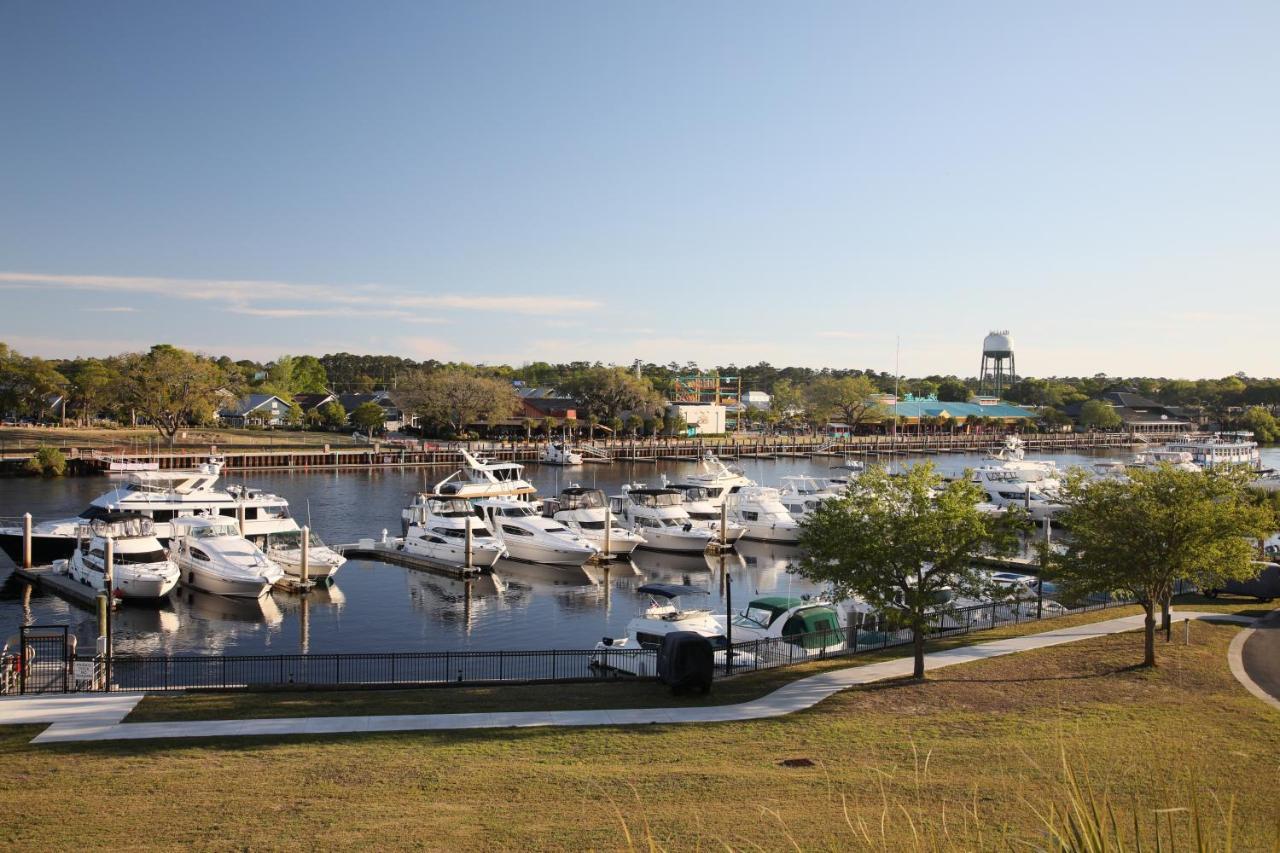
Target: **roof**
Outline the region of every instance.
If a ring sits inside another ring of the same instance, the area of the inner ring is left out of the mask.
[[[709,594],[708,590],[688,585],[657,583],[649,583],[638,588],[636,592],[656,595],[668,598],[673,598],[686,595],[701,594]]]
[[[542,399],[573,400],[572,398],[556,389],[548,386],[540,387],[526,387],[516,386],[520,397],[525,400]]]
[[[303,410],[310,410],[331,400],[335,399],[334,394],[324,393],[300,393],[293,395],[294,402],[298,404]]]
[[[755,607],[766,608],[778,612],[799,606],[805,603],[804,599],[798,597],[780,596],[768,596],[754,599],[750,602],[749,607]]]
[[[264,406],[272,400],[278,401],[285,409],[289,409],[289,403],[276,395],[258,393],[260,394],[250,394],[237,401],[232,405],[223,409],[220,413],[225,416],[244,416]]]
[[[911,418],[948,416],[959,419],[974,417],[988,417],[1033,419],[1037,416],[1028,409],[1002,402],[987,404],[952,402],[932,400],[904,400],[889,405],[890,412],[895,411],[898,416]]]

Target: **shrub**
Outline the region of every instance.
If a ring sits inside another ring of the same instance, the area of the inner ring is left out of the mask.
[[[30,475],[61,476],[65,474],[67,463],[65,456],[61,451],[53,447],[44,446],[39,448],[34,456],[27,460],[24,466],[24,471]]]

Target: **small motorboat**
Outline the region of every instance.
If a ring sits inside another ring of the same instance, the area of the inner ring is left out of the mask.
[[[540,452],[538,461],[542,464],[561,466],[575,466],[583,464],[583,457],[565,443],[556,441],[550,443]]]

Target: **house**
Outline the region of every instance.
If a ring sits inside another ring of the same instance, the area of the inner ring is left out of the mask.
[[[389,432],[395,432],[406,426],[417,427],[418,421],[416,416],[406,419],[404,414],[391,398],[390,392],[385,390],[367,393],[351,393],[338,395],[336,399],[343,406],[349,421],[354,410],[364,403],[372,402],[382,407],[384,415],[384,428]]]
[[[1022,425],[1035,420],[1037,415],[1030,410],[1001,401],[993,397],[977,397],[969,403],[938,401],[936,396],[918,397],[908,394],[900,398],[884,394],[876,400],[887,415],[870,424],[864,421],[859,427],[868,426],[887,432],[892,430],[894,423],[900,431],[912,428],[921,429],[944,420],[963,428],[971,421],[981,418],[992,420],[1002,426]],[[828,424],[827,431],[837,435],[850,434],[850,427],[846,424]]]
[[[287,424],[291,403],[273,394],[249,394],[220,409],[217,416],[225,425],[236,427],[261,426],[279,426]]]
[[[293,395],[293,400],[303,411],[305,415],[310,415],[318,410],[323,406],[338,399],[337,396],[331,393],[301,393]]]
[[[532,388],[515,385],[520,401],[520,412],[517,418],[540,420],[551,417],[563,420],[577,419],[576,401],[553,388],[547,387],[538,387]]]
[[[769,410],[771,406],[771,395],[764,391],[752,390],[746,392],[742,395],[741,402],[745,408],[761,410]]]
[[[687,403],[671,403],[667,409],[668,418],[682,418],[687,425],[688,435],[713,434],[723,434],[726,430],[727,410],[726,405]]]
[[[1158,403],[1129,390],[1111,390],[1100,395],[1099,400],[1113,409],[1121,418],[1124,428],[1134,432],[1150,433],[1179,434],[1195,428],[1191,415],[1183,409]],[[1065,413],[1075,419],[1079,419],[1083,402],[1073,404],[1065,408]]]

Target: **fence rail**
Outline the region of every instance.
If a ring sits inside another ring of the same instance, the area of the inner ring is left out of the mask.
[[[151,691],[293,687],[364,688],[513,683],[652,679],[657,670],[656,648],[613,648],[603,650],[467,651],[388,653],[337,653],[274,655],[199,655],[153,656],[113,655],[107,668],[102,658],[95,658],[93,680],[45,679],[72,689]],[[714,656],[718,673],[750,672],[830,657],[853,655],[912,643],[911,632],[894,612],[860,616],[846,628],[733,643],[731,650],[719,649]],[[1129,599],[1101,598],[1071,609],[1032,596],[941,610],[931,615],[925,636],[930,639],[1134,603]],[[40,666],[63,666],[69,674],[77,661],[74,653],[47,661],[36,661],[28,648],[25,666],[18,655],[0,659],[0,692],[15,692],[20,680],[12,677]]]

